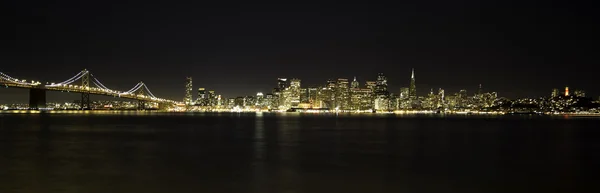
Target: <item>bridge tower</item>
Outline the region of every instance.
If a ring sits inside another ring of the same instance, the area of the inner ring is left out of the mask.
[[[138,100],[138,110],[145,110],[145,106],[146,102],[143,100]],[[139,90],[138,88],[137,95],[145,95],[144,90],[145,89],[141,89],[141,86]],[[145,87],[144,83],[142,82],[139,83],[143,84],[141,85]]]
[[[82,82],[81,86],[83,91],[81,95],[81,110],[91,109],[90,102],[90,96],[89,89],[90,91],[89,84],[89,71],[86,69],[84,69],[84,73],[82,77],[81,78]]]
[[[30,90],[29,88],[30,93],[29,98],[29,109],[34,110],[38,110],[41,108],[46,108],[46,90],[38,88],[31,88]]]

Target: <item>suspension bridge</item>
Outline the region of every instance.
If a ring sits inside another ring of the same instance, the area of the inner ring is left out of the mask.
[[[158,103],[159,105],[169,105],[180,104],[180,102],[157,97],[152,93],[145,83],[141,82],[137,83],[134,87],[126,91],[120,91],[108,88],[97,79],[91,72],[86,69],[84,69],[72,77],[64,81],[57,83],[52,83],[42,84],[38,81],[32,80],[28,81],[26,80],[14,78],[0,71],[0,85],[5,87],[24,88],[30,90],[29,101],[29,109],[42,109],[46,108],[46,91],[56,91],[77,93],[81,93],[81,109],[91,109],[90,102],[90,95],[100,95],[117,97],[135,100],[138,100],[138,109],[145,109],[146,103],[151,102]]]

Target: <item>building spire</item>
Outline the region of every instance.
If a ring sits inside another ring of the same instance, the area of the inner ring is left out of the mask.
[[[409,88],[409,96],[414,99],[417,96],[416,91],[415,77],[414,72],[414,68],[412,68],[410,83]]]
[[[351,84],[351,88],[358,88],[359,86],[359,84],[357,80],[356,81],[356,76],[354,76],[354,79]]]

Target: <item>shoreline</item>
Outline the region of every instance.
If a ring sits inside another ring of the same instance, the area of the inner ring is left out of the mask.
[[[543,113],[523,113],[495,112],[462,111],[443,112],[439,113],[432,111],[403,111],[381,112],[304,112],[296,112],[274,111],[233,111],[229,110],[225,111],[178,111],[156,110],[41,110],[0,110],[0,114],[126,114],[149,113],[169,113],[180,114],[223,113],[263,113],[286,114],[337,114],[368,115],[380,114],[415,115],[536,115],[559,116],[600,116],[600,113],[553,113],[549,112]]]

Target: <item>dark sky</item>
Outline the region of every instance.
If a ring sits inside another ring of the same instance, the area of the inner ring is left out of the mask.
[[[497,91],[500,96],[510,97],[541,96],[549,95],[552,88],[568,86],[572,89],[584,89],[590,95],[599,95],[596,47],[593,41],[598,31],[594,6],[567,1],[560,3],[553,1],[448,1],[444,0],[392,1],[388,4],[378,3],[361,4],[311,3],[304,1],[278,1],[281,3],[263,3],[255,1],[121,1],[48,1],[38,2],[21,0],[1,3],[2,33],[0,71],[19,78],[58,82],[69,78],[86,67],[107,86],[119,90],[127,90],[142,79],[157,96],[179,100],[183,99],[185,76],[193,77],[194,88],[205,87],[229,97],[240,95],[254,95],[257,91],[268,92],[276,85],[276,77],[296,77],[302,79],[302,86],[323,84],[327,78],[350,78],[357,76],[362,85],[365,80],[374,80],[378,71],[387,74],[391,92],[397,93],[400,87],[408,87],[411,69],[415,67],[418,93],[423,96],[430,88],[444,88],[448,94],[464,88],[471,92],[481,83],[487,91]],[[16,89],[1,89],[1,101],[21,100],[27,94],[14,94]]]

